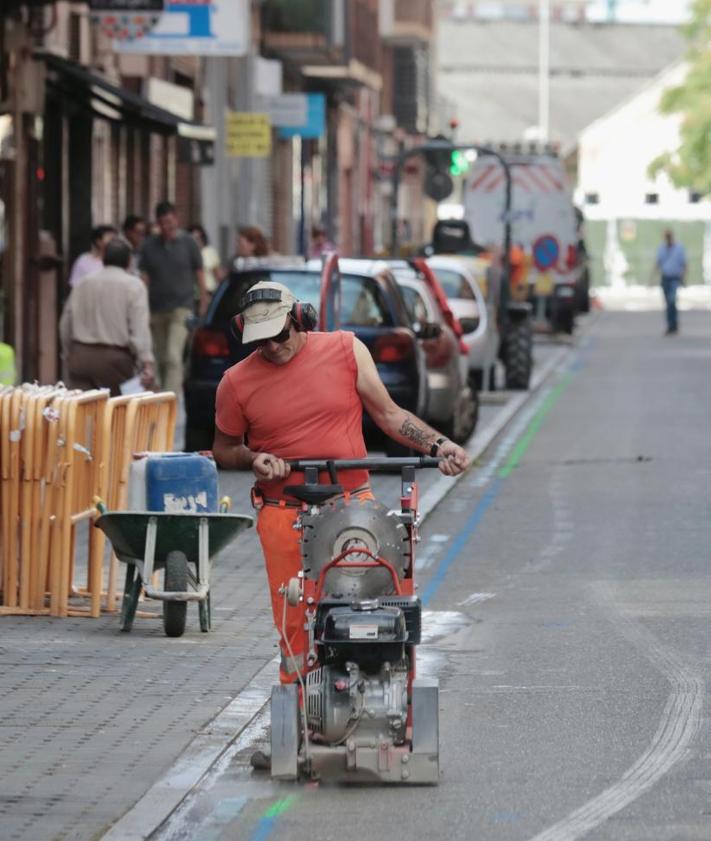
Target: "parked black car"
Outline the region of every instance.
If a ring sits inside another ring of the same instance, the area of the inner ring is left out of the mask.
[[[185,447],[187,451],[212,448],[214,433],[215,395],[217,386],[226,369],[252,352],[253,347],[241,345],[231,334],[230,321],[238,311],[245,292],[258,281],[277,281],[289,287],[298,298],[319,308],[323,281],[328,278],[334,296],[329,307],[329,322],[321,325],[326,328],[336,326],[353,331],[370,350],[384,384],[395,401],[413,414],[420,412],[426,400],[426,374],[424,357],[416,339],[400,290],[384,264],[373,264],[375,269],[366,275],[339,275],[336,260],[325,268],[313,261],[290,266],[270,265],[233,270],[217,289],[204,320],[193,330],[188,351],[188,362],[184,387],[186,418]],[[382,273],[375,270],[377,265],[384,267]]]

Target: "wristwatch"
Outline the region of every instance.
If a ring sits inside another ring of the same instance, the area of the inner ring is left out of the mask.
[[[430,449],[429,456],[431,457],[435,457],[440,447],[444,442],[448,440],[445,436],[441,436],[433,443]]]

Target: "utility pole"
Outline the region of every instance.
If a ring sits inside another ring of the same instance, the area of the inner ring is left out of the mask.
[[[550,0],[539,0],[539,115],[538,119],[539,133],[539,141],[545,143],[549,141],[550,104]]]

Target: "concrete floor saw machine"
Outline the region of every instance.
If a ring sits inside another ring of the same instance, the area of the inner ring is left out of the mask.
[[[438,681],[415,676],[415,650],[421,638],[421,605],[414,583],[414,561],[418,527],[416,469],[437,466],[439,458],[366,459],[347,461],[291,461],[292,470],[304,471],[305,484],[290,486],[287,492],[304,503],[295,527],[299,530],[304,570],[281,587],[286,618],[286,604],[305,607],[303,662],[292,656],[298,682],[273,687],[271,699],[271,776],[280,780],[319,779],[332,782],[438,784],[439,773]],[[401,507],[391,512],[375,500],[349,497],[337,482],[336,470],[360,469],[401,470]],[[327,472],[331,484],[319,483],[319,472]]]

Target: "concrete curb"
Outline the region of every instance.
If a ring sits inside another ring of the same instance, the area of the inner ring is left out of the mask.
[[[102,841],[146,841],[200,782],[231,745],[257,716],[269,699],[272,686],[278,678],[278,655],[260,669],[245,688],[213,719],[197,734],[165,775],[146,791],[142,798],[101,837]],[[565,346],[533,375],[528,391],[517,393],[491,422],[474,436],[466,449],[472,463],[481,456],[521,409],[532,400],[542,385],[575,348]],[[468,473],[453,478],[442,476],[420,499],[420,512],[423,523],[444,498]]]

